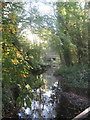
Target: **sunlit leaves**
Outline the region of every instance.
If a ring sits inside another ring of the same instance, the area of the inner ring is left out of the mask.
[[[21,58],[22,60],[23,56],[18,52],[16,52],[16,54],[17,58]]]
[[[24,106],[24,102],[26,102],[27,105],[31,105],[31,101],[33,98],[33,94],[32,89],[38,89],[43,83],[39,80],[41,79],[36,79],[38,78],[31,73],[33,72],[31,71],[40,69],[40,63],[42,47],[37,45],[29,44],[27,45],[26,41],[23,42],[21,35],[18,32],[18,25],[21,18],[19,13],[21,10],[22,9],[17,6],[19,6],[18,2],[17,4],[8,3],[3,6],[2,16],[2,23],[3,23],[1,27],[0,26],[0,30],[2,33],[3,40],[2,45],[2,51],[3,57],[2,62],[3,70],[2,68],[3,74],[3,90],[6,90],[5,88],[6,88],[9,84],[11,89],[11,86],[14,90],[14,86],[18,87],[20,91],[20,96],[19,93],[16,99],[13,95],[11,96],[5,94],[4,99],[7,95],[8,100],[10,96],[13,99],[9,101],[11,101],[13,105],[14,107],[14,105],[13,101],[17,103],[17,105],[22,106]],[[10,92],[13,94],[17,94],[19,92],[15,93],[11,90]],[[5,102],[9,102],[8,101],[6,98]],[[6,93],[9,90],[7,89]],[[18,8],[19,8],[19,12],[18,12]],[[3,100],[3,104],[5,104],[4,102]],[[27,97],[28,96],[30,97]],[[16,100],[18,101],[15,101]]]
[[[24,74],[21,74],[19,75],[26,78],[28,76]]]
[[[4,53],[2,54],[4,55],[8,55],[10,53],[8,52]]]
[[[11,59],[12,63],[17,65],[18,64],[19,64],[18,60],[16,59]]]

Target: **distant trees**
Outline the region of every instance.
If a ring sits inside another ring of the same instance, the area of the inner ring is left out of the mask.
[[[78,2],[57,2],[53,4],[54,8],[54,15],[47,15],[41,16],[43,15],[38,14],[40,19],[39,18],[39,22],[35,22],[34,24],[36,25],[37,29],[37,33],[43,38],[48,41],[48,43],[54,51],[55,50],[59,55],[61,60],[61,64],[62,63],[66,65],[69,66],[76,63],[80,64],[84,64],[88,62],[87,61],[89,62],[88,55],[89,55],[88,44],[89,43],[87,38],[89,38],[88,29],[88,21],[87,10],[81,6],[80,6]],[[39,23],[43,23],[44,27],[41,27],[43,26]],[[37,18],[34,20],[37,21]]]
[[[64,58],[65,62],[65,64],[69,66],[75,63],[83,64],[89,59],[87,59],[88,57],[87,52],[88,54],[87,43],[88,43],[87,39],[88,35],[87,32],[88,34],[87,28],[88,30],[87,19],[87,14],[85,10],[86,9],[82,9],[81,6],[77,5],[79,4],[74,2],[64,3],[60,3],[60,2],[56,4],[56,15],[57,21],[56,19],[58,35],[61,40],[62,44],[62,54]]]

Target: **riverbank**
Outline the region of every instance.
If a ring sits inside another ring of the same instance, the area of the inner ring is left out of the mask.
[[[89,103],[88,99],[85,98],[81,96],[77,95],[73,93],[71,93],[63,92],[61,95],[60,102],[57,106],[56,110],[57,112],[57,120],[64,119],[68,120],[67,119],[71,120],[72,119],[79,114],[88,107],[89,107]]]
[[[62,89],[64,92],[71,92],[76,94],[87,98],[87,99],[90,98],[90,93],[89,82],[88,85],[86,88],[81,86],[79,87],[77,87],[73,85],[68,83],[68,79],[67,79],[64,77],[60,75],[55,74],[53,75],[57,78],[55,79],[58,79],[59,83],[59,87],[60,85]]]
[[[57,114],[57,120],[64,119],[72,119],[77,115],[79,114],[88,107],[89,107],[90,103],[89,100],[90,102],[90,97],[89,99],[88,94],[84,94],[82,89],[78,88],[76,88],[70,89],[69,87],[65,86],[64,85],[66,84],[62,84],[66,82],[66,79],[59,75],[58,76],[56,75],[54,76],[58,79],[59,83],[58,85],[62,88],[61,89],[58,94],[61,94],[60,101],[59,99],[60,103],[59,102],[56,108]],[[79,92],[80,90],[80,94]]]
[[[28,116],[29,118],[30,119],[52,119],[59,120],[66,119],[64,120],[70,119],[70,120],[74,118],[74,117],[80,113],[89,106],[89,102],[87,97],[78,95],[67,89],[66,88],[66,87],[62,84],[66,82],[66,79],[61,76],[58,75],[58,76],[54,74],[57,68],[52,66],[44,73],[43,74],[41,79],[45,84],[45,86],[42,86],[41,89],[37,89],[40,90],[35,94],[37,95],[35,96],[39,95],[40,99],[36,99],[37,97],[35,97],[33,101],[32,100],[31,108],[32,109],[28,108],[24,111],[24,119],[25,117],[26,120]],[[14,117],[14,116],[15,115],[11,116]],[[41,94],[38,93],[40,92]],[[23,116],[20,117],[22,117],[23,119]],[[21,111],[20,114],[21,115]]]

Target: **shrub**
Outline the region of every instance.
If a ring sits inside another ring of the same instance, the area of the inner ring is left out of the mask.
[[[78,65],[74,65],[69,67],[65,66],[60,68],[56,71],[56,75],[60,75],[64,78],[66,79],[64,83],[63,81],[63,84],[69,86],[74,87],[87,88],[88,86],[88,81],[90,81],[89,78],[90,80],[90,74],[89,70],[87,66]]]

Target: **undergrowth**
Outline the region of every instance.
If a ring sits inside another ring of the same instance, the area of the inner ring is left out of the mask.
[[[89,70],[88,66],[84,65],[72,65],[74,66],[66,67],[68,66],[63,66],[61,67],[57,70],[56,70],[55,74],[58,75],[63,76],[61,77],[65,78],[65,82],[64,80],[63,85],[65,85],[71,87],[87,88],[88,88],[88,86],[90,82],[90,68]]]

